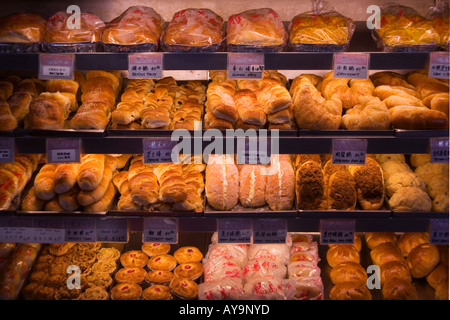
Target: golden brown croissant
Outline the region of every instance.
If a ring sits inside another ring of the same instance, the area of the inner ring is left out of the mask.
[[[377,98],[372,96],[359,96],[359,103],[352,108],[347,110],[342,119],[342,123],[343,127],[349,130],[388,130],[391,124],[389,111],[385,104]]]

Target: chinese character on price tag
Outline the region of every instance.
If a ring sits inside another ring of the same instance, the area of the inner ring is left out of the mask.
[[[170,137],[166,138],[155,138],[143,139],[144,163],[174,163],[178,162],[178,152],[174,149],[178,142],[176,141],[172,141]]]
[[[78,242],[96,242],[96,236],[95,219],[89,218],[75,218],[73,219],[65,219],[63,223],[64,223],[65,235],[65,241]]]
[[[47,163],[63,163],[80,162],[81,146],[81,139],[47,139],[46,141]]]
[[[352,219],[341,219],[337,220],[329,219],[320,219],[320,229],[321,233],[320,242],[322,245],[335,244],[354,244],[355,226],[355,221]]]
[[[159,79],[163,77],[163,53],[153,53],[130,53],[128,56],[128,78],[133,79]]]
[[[430,219],[429,225],[430,243],[433,244],[439,244],[448,245],[449,243],[449,223],[448,219]]]
[[[227,69],[228,71],[228,78],[233,79],[262,79],[264,70],[264,54],[260,53],[228,53]]]
[[[355,164],[364,165],[365,163],[367,144],[367,139],[333,139],[332,162],[334,164]]]
[[[447,138],[430,138],[430,162],[435,163],[448,163],[449,161],[449,139]]]
[[[250,243],[251,241],[252,232],[251,219],[217,219],[218,243]]]
[[[286,220],[280,219],[256,219],[253,224],[253,243],[257,244],[272,243],[285,243],[286,241],[287,229]]]
[[[428,73],[429,77],[441,79],[449,79],[450,75],[449,66],[449,53],[447,52],[431,52],[429,56],[429,69]]]
[[[34,242],[34,229],[32,226],[32,219],[19,217],[3,217],[1,221],[0,228],[0,242],[12,242],[21,243]]]
[[[174,244],[178,243],[178,220],[174,218],[145,218],[144,221],[143,242],[156,242]]]
[[[39,79],[51,80],[52,79],[58,79],[73,80],[73,74],[75,63],[75,55],[71,54],[56,54],[40,53],[39,56]]]
[[[44,217],[40,218],[33,218],[34,236],[34,242],[45,243],[63,243],[65,240],[65,229],[63,229],[63,224],[61,218],[51,218]]]
[[[336,78],[368,79],[369,61],[370,55],[367,53],[334,53],[333,72],[333,76]]]
[[[0,163],[12,163],[14,160],[14,139],[12,138],[0,138]]]
[[[128,225],[126,219],[108,219],[104,220],[96,220],[96,227],[97,241],[101,242],[105,242],[124,243],[128,242]]]

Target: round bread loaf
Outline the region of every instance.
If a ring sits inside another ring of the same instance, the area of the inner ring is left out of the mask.
[[[372,300],[372,296],[366,285],[367,284],[362,284],[358,282],[342,282],[333,286],[330,291],[330,300]]]
[[[361,283],[359,284],[365,285],[367,281],[368,277],[365,269],[358,263],[350,261],[346,261],[348,262],[343,262],[335,266],[330,272],[330,278],[333,284],[335,284],[343,282],[347,282],[351,281]]]
[[[382,292],[383,296],[385,300],[417,300],[417,293],[415,287],[408,281],[401,279],[395,278],[388,281],[383,285]]]
[[[426,232],[406,232],[400,236],[398,240],[397,245],[401,251],[404,257],[407,257],[410,251],[417,246],[423,243],[428,243],[429,241],[429,234]]]
[[[329,248],[327,252],[326,257],[328,263],[333,269],[337,265],[343,262],[349,261],[357,263],[360,263],[360,257],[359,253],[356,248],[352,245],[341,245],[335,246]]]
[[[406,260],[407,264],[410,269],[411,274],[413,278],[421,278],[427,275],[436,267],[440,260],[439,251],[436,246],[428,243],[424,243],[419,245],[411,250]]]

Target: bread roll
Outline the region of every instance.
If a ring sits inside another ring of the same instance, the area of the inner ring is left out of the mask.
[[[382,288],[382,293],[385,300],[416,300],[418,299],[416,290],[412,283],[408,281],[402,279],[395,278],[385,282]]]
[[[31,188],[23,200],[22,203],[21,209],[25,211],[42,211],[45,205],[45,200],[42,200],[37,197],[36,196],[34,188],[35,187],[31,187]]]
[[[419,130],[424,130],[429,129],[433,130],[442,129],[448,129],[448,118],[446,114],[440,111],[432,110],[427,108],[404,106],[396,106],[390,109],[391,121],[393,127],[398,129]]]
[[[366,285],[359,282],[341,282],[333,286],[330,291],[330,300],[372,300],[372,296],[369,290]]]
[[[70,190],[75,186],[77,182],[77,178],[80,165],[79,163],[62,163],[58,164],[55,170],[55,174],[54,181],[55,185],[54,187],[55,193],[59,194],[68,192]]]
[[[375,156],[375,160],[381,165],[385,162],[391,160],[395,160],[406,163],[405,156],[404,154],[376,154]]]
[[[446,93],[438,93],[430,95],[423,100],[424,104],[428,106],[431,110],[436,110],[445,113],[448,118],[449,114],[449,94],[448,92]]]
[[[17,92],[19,93],[15,93],[9,97],[8,102],[12,115],[16,118],[17,122],[19,122],[23,121],[27,114],[28,114],[30,105],[33,98],[31,94],[23,92]]]
[[[429,241],[429,234],[426,232],[404,232],[398,239],[397,245],[401,251],[404,257],[407,257],[410,251],[417,246],[424,243],[428,243]]]
[[[349,130],[389,130],[391,127],[390,113],[385,103],[379,100],[378,98],[370,96],[362,96],[358,98],[358,104],[347,110],[345,114],[342,117],[342,123],[343,127]]]
[[[358,252],[360,252],[362,248],[362,242],[361,238],[358,233],[354,233],[354,243],[352,244]],[[343,245],[341,244],[330,244],[329,247]]]
[[[438,195],[447,193],[448,195],[449,189],[449,176],[447,175],[437,175],[433,177],[428,181],[427,188],[426,187],[427,192],[432,199],[436,198]]]
[[[381,164],[381,165],[383,172],[383,176],[385,180],[386,181],[392,174],[402,172],[412,172],[411,168],[404,162],[402,162],[398,160],[389,160]]]
[[[79,202],[77,201],[77,197],[80,191],[80,190],[77,184],[73,188],[68,191],[64,193],[58,194],[57,198],[60,205],[65,211],[73,211],[77,210],[80,206]]]
[[[426,191],[427,188],[425,183],[422,178],[413,172],[399,172],[391,174],[385,183],[385,191],[387,196],[390,197],[394,194],[400,189],[404,187],[415,187],[420,189]]]
[[[449,174],[449,164],[447,163],[434,163],[428,162],[417,167],[414,172],[422,178],[425,183],[425,184],[429,185],[434,177],[437,176],[448,176]]]
[[[2,98],[0,98],[0,131],[10,131],[14,130],[17,126],[17,120],[12,113],[9,105],[7,101]]]
[[[292,105],[292,99],[287,88],[280,84],[276,83],[266,83],[254,92],[260,105],[263,107],[266,114],[273,114],[282,110],[287,109]]]
[[[88,191],[86,190],[82,190],[78,193],[77,198],[78,203],[82,206],[87,206],[99,201],[103,197],[107,190],[109,185],[112,180],[113,173],[113,169],[112,164],[106,162],[104,168],[102,177],[100,182],[96,188],[92,190]]]
[[[29,107],[29,111],[24,120],[24,125],[25,129],[60,129],[64,128],[64,124],[66,117],[65,111],[64,110],[57,101],[40,96],[32,100]]]
[[[328,209],[335,210],[354,210],[356,205],[357,200],[356,185],[355,181],[352,175],[348,171],[342,170],[334,173],[330,176],[327,187],[327,205]]]
[[[55,171],[57,166],[56,164],[45,164],[41,169],[37,175],[36,175],[34,183],[35,193],[38,198],[42,200],[50,200],[55,197],[54,184]]]
[[[100,102],[84,102],[78,109],[75,115],[69,122],[69,128],[77,130],[101,130],[105,129],[109,122],[111,115],[110,105]]]
[[[449,278],[449,271],[448,266],[442,263],[440,263],[426,276],[426,280],[431,287],[435,289],[442,283],[447,282],[448,284]]]
[[[389,242],[395,244],[397,243],[397,238],[394,232],[366,232],[365,235],[366,245],[367,243],[368,248],[372,250],[374,248],[380,244],[383,243]]]
[[[431,211],[432,207],[432,203],[427,193],[421,189],[416,187],[402,187],[392,195],[392,196],[389,200],[389,204],[391,208],[395,211],[421,211],[426,212]]]
[[[419,166],[427,163],[430,162],[430,154],[411,154],[410,157],[410,162],[412,166],[416,168],[419,167]]]
[[[111,180],[106,191],[103,197],[98,201],[92,204],[85,207],[84,206],[84,211],[87,212],[103,212],[107,211],[110,207],[114,199],[116,193],[116,189],[112,181]]]
[[[376,88],[377,87],[382,85],[395,86],[402,86],[409,89],[413,90],[414,88],[412,85],[407,82],[406,77],[402,74],[396,72],[390,71],[378,71],[369,76]]]
[[[77,95],[79,87],[79,83],[78,82],[74,80],[69,80],[56,79],[52,80],[48,80],[46,84],[46,90],[49,92],[66,92],[71,93],[75,95]]]
[[[105,164],[105,154],[87,154],[82,157],[77,178],[77,182],[81,190],[91,191],[98,187],[101,182],[103,175]]]
[[[266,123],[266,115],[263,108],[259,103],[255,95],[252,90],[247,89],[236,91],[234,96],[235,104],[238,113],[240,118],[244,123],[262,126]]]
[[[360,264],[355,262],[347,261],[348,262],[343,262],[335,266],[330,272],[330,278],[333,284],[344,282],[349,282],[349,281],[361,283],[360,284],[365,286],[368,278],[366,271]]]
[[[397,246],[390,242],[385,242],[387,243],[382,243],[373,248],[370,252],[371,259],[374,264],[380,266],[387,262],[392,261],[396,261],[403,262],[404,258],[400,250]]]
[[[315,161],[307,161],[297,167],[296,174],[296,192],[298,207],[302,210],[318,210],[325,207],[325,194],[324,175],[320,163]]]
[[[386,262],[379,266],[380,270],[380,284],[383,286],[386,282],[395,278],[400,279],[411,282],[411,275],[408,267],[405,262],[393,260]]]
[[[435,300],[449,300],[449,285],[448,281],[447,281],[438,285],[435,291]]]
[[[410,269],[411,274],[413,278],[422,278],[426,276],[439,264],[440,258],[439,251],[436,246],[428,243],[424,243],[419,245],[412,249],[408,255],[406,260],[407,264]]]
[[[359,253],[356,248],[352,245],[340,245],[338,246],[334,246],[329,248],[327,252],[326,257],[328,264],[333,268],[340,263],[349,261],[351,262],[360,263],[360,257]]]
[[[210,155],[206,168],[205,177],[205,191],[208,202],[212,207],[218,210],[230,210],[237,204],[239,197],[239,173],[237,168],[231,155]]]
[[[159,189],[158,180],[156,174],[150,170],[144,170],[128,179],[128,186],[130,190],[132,200],[136,205],[145,207],[158,201]]]
[[[295,194],[295,174],[291,162],[281,158],[272,161],[271,166],[267,170],[267,177],[265,189],[265,201],[273,211],[283,210],[288,210],[293,209]]]
[[[55,197],[46,202],[44,208],[45,211],[63,212],[64,212],[64,210],[60,205],[58,200],[57,197]]]
[[[266,205],[265,198],[265,192],[267,180],[266,168],[261,165],[243,165],[239,172],[239,198],[240,202],[243,207],[258,207]]]

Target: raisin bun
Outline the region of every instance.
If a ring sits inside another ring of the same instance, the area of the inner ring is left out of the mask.
[[[380,244],[374,248],[370,251],[370,255],[373,263],[376,265],[380,266],[387,262],[392,261],[396,261],[403,262],[404,258],[400,250],[397,246],[392,243],[387,242]]]
[[[436,289],[441,283],[446,282],[448,283],[449,279],[449,270],[447,265],[446,267],[443,263],[439,263],[436,268],[435,268],[426,276],[426,280],[430,286]]]
[[[382,294],[385,300],[417,300],[417,293],[415,288],[411,282],[402,279],[394,278],[390,280],[383,284],[382,290]]]
[[[366,285],[359,282],[342,282],[333,286],[330,291],[330,300],[372,300],[372,296],[369,290]]]
[[[394,232],[367,232],[366,231],[365,236],[366,243],[369,249],[372,249],[378,245],[382,243],[389,242],[396,244],[397,242],[397,238]]]
[[[356,248],[352,245],[340,245],[334,246],[329,248],[327,252],[326,257],[328,264],[333,268],[339,264],[343,262],[349,261],[357,263],[360,263],[360,257],[359,253]]]
[[[380,266],[380,281],[381,285],[382,285],[388,281],[395,278],[404,280],[410,282],[411,282],[411,276],[410,271],[408,267],[405,262],[397,261],[390,261],[385,263]]]
[[[330,272],[330,278],[333,284],[344,282],[357,282],[362,284],[366,284],[368,277],[365,269],[358,263],[350,261],[346,261],[348,262],[343,262],[335,266]]]
[[[410,269],[411,274],[413,278],[422,278],[428,275],[438,264],[440,260],[439,250],[436,246],[428,243],[424,243],[419,245],[411,250],[406,260],[407,264]]]
[[[423,243],[428,243],[429,241],[429,234],[426,232],[406,232],[399,237],[398,240],[397,244],[401,251],[404,257],[407,257],[410,251],[417,246]]]

